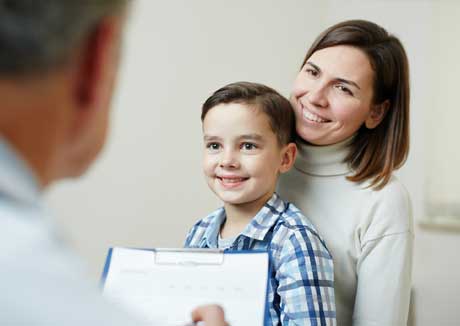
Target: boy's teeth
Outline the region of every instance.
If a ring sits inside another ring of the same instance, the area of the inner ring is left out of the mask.
[[[316,122],[323,123],[329,121],[324,119],[310,112],[305,109],[303,111],[303,116],[307,119]]]
[[[240,182],[244,180],[243,178],[222,178],[223,181],[227,183],[236,183]]]

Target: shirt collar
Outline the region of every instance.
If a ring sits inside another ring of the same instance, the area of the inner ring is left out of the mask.
[[[272,196],[264,205],[243,231],[241,234],[247,237],[259,240],[263,240],[268,232],[276,222],[280,216],[286,209],[286,205],[276,192]]]
[[[205,231],[202,242],[203,241],[208,248],[218,248],[218,236],[220,232],[221,225],[225,222],[226,216],[225,209],[222,207],[212,213],[209,219],[209,224]]]
[[[262,241],[283,212],[285,211],[286,207],[285,203],[276,192],[272,196],[264,205],[240,234],[246,237]],[[226,218],[225,209],[222,207],[217,210],[210,216],[209,225],[206,229],[203,240],[209,248],[218,248],[218,237],[220,229]]]
[[[37,204],[40,200],[40,190],[37,178],[35,176],[24,160],[20,156],[7,142],[5,139],[0,136],[0,192],[14,200],[24,204]]]

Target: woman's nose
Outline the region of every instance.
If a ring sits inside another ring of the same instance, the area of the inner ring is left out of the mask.
[[[327,107],[328,103],[327,94],[327,89],[324,85],[320,85],[319,81],[317,85],[312,85],[308,91],[306,93],[307,100],[313,105],[316,107],[321,108]]]

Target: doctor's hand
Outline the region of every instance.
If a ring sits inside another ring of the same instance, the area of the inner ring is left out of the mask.
[[[192,311],[192,318],[195,323],[199,323],[199,325],[203,324],[206,326],[227,326],[229,325],[225,322],[223,309],[217,305],[208,305],[204,306],[201,306]]]

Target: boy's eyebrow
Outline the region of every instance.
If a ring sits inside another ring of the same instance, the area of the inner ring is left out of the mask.
[[[255,140],[259,141],[263,140],[263,137],[261,135],[257,134],[245,134],[247,135],[243,135],[239,136],[240,139]]]
[[[259,134],[245,134],[238,136],[238,139],[251,140],[262,141],[263,139],[263,137]],[[220,140],[221,138],[217,136],[207,135],[205,134],[203,137],[204,141],[213,141]]]
[[[218,136],[206,135],[206,133],[203,137],[204,141],[208,141],[219,140],[220,138]]]
[[[346,84],[356,87],[356,88],[361,89],[357,83],[353,81],[342,78],[335,78],[335,80],[340,82]],[[313,67],[313,68],[319,72],[321,72],[321,70],[317,65],[310,61],[307,61],[307,65],[308,64]]]

